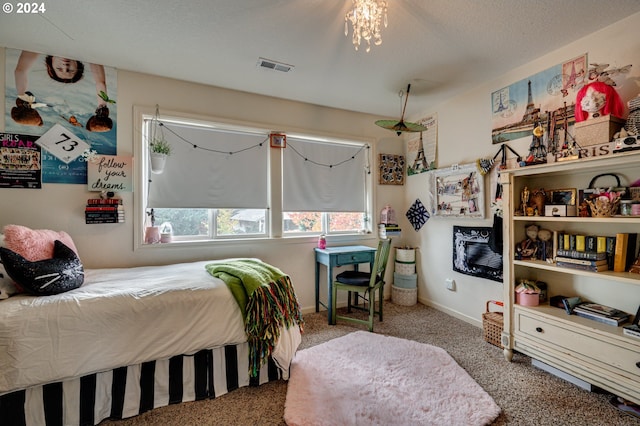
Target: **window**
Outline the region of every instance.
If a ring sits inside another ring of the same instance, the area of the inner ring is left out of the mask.
[[[151,218],[156,226],[170,225],[173,235],[172,242],[275,237],[317,234],[352,234],[370,230],[370,205],[369,146],[362,142],[329,140],[288,134],[286,147],[270,149],[268,130],[162,115],[141,113],[142,132],[141,173],[143,216],[147,227]],[[170,144],[171,152],[161,173],[152,173],[149,164],[150,155],[148,143],[154,137],[162,137]],[[271,199],[271,193],[283,194],[282,199]],[[273,222],[281,224],[273,228]]]

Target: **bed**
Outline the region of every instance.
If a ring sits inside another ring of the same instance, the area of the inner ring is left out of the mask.
[[[9,425],[94,425],[107,418],[121,419],[169,404],[216,397],[243,386],[256,385],[288,377],[288,366],[300,341],[301,315],[294,326],[280,326],[280,336],[256,370],[251,369],[251,350],[242,311],[227,284],[211,274],[206,267],[226,261],[193,262],[162,266],[84,270],[84,282],[80,287],[59,294],[44,296],[18,294],[0,302],[0,412]]]

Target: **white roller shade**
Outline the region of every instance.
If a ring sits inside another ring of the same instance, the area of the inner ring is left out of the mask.
[[[148,207],[163,208],[249,208],[264,209],[268,207],[268,135],[255,133],[223,130],[216,128],[191,126],[164,122],[163,134],[171,145],[172,151],[162,174],[150,174],[148,201]],[[264,145],[255,148],[260,142]],[[213,150],[224,153],[210,152]]]
[[[365,145],[352,145],[346,144],[313,142],[287,137],[287,146],[284,150],[283,157],[283,210],[290,212],[311,211],[318,212],[360,212],[365,211],[366,201],[365,179],[368,150]]]

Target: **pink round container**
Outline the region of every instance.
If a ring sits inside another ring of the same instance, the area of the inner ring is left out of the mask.
[[[516,303],[522,306],[539,306],[539,293],[516,293]]]
[[[631,215],[636,216],[640,216],[640,203],[636,202],[633,202],[631,206]]]

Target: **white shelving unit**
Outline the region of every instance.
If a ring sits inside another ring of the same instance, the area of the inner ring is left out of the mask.
[[[634,315],[640,304],[640,274],[611,272],[593,272],[557,267],[554,263],[532,260],[514,260],[514,247],[525,238],[525,228],[531,223],[550,230],[601,236],[613,236],[620,232],[640,233],[640,217],[616,217],[604,218],[525,216],[513,215],[520,203],[520,194],[525,185],[530,189],[543,188],[547,190],[574,188],[586,188],[594,176],[603,173],[617,173],[624,184],[640,178],[640,151],[513,169],[501,172],[501,181],[504,187],[504,234],[505,238],[504,267],[504,329],[501,338],[506,359],[510,361],[515,350],[562,371],[629,400],[640,403],[640,340],[623,334],[622,328],[567,314],[564,310],[546,304],[535,307],[520,306],[515,303],[515,288],[519,279],[526,278],[547,282],[549,295],[579,296],[583,299],[615,307]]]

